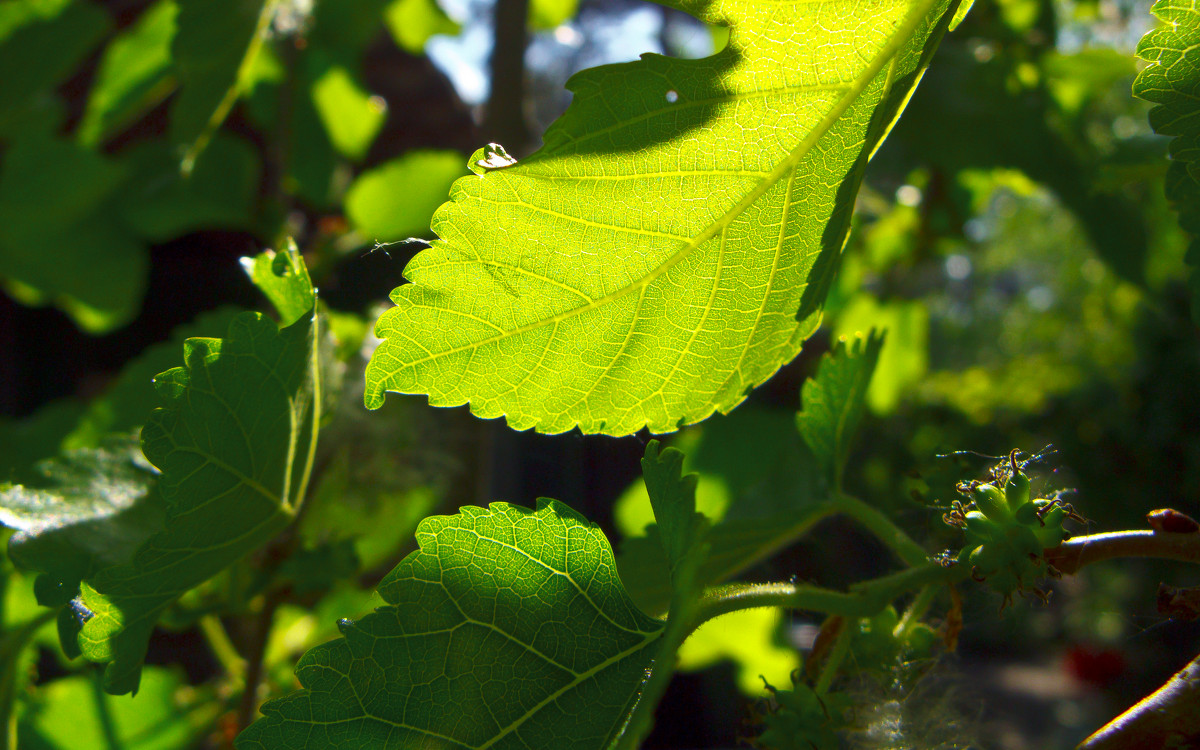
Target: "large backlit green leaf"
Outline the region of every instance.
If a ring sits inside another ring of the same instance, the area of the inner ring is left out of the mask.
[[[643,615],[628,598],[617,576],[611,548],[600,530],[558,501],[542,500],[535,511],[503,503],[461,509],[459,515],[428,517],[416,531],[420,549],[406,557],[377,588],[387,605],[357,621],[341,621],[343,638],[308,651],[296,670],[304,690],[263,705],[263,717],[238,737],[238,749],[388,748],[592,749],[602,747],[619,731],[634,701],[656,650],[661,624]]]
[[[1134,95],[1157,104],[1150,112],[1150,122],[1156,132],[1173,137],[1170,146],[1170,154],[1174,162],[1170,168],[1167,180],[1167,196],[1179,211],[1183,228],[1195,236],[1188,250],[1187,260],[1193,267],[1190,281],[1193,317],[1200,323],[1200,204],[1196,200],[1200,193],[1200,13],[1195,4],[1173,0],[1160,0],[1150,9],[1165,25],[1147,33],[1137,46],[1137,55],[1151,64],[1142,71],[1134,82]]]
[[[729,46],[706,60],[683,60],[647,55],[637,62],[585,71],[568,83],[575,96],[568,112],[547,131],[543,148],[517,165],[491,149],[475,154],[470,165],[481,174],[460,179],[432,222],[440,241],[411,262],[405,273],[414,283],[392,293],[397,306],[379,319],[377,334],[386,339],[369,363],[365,401],[372,409],[382,404],[385,391],[428,394],[431,404],[449,406],[468,402],[479,417],[506,416],[512,428],[628,434],[644,426],[661,433],[732,408],[794,355],[814,328],[842,245],[863,167],[907,98],[956,5],[942,0],[800,3],[728,0],[711,4],[681,3],[704,21],[731,26]]]
[[[290,275],[293,284],[307,288],[310,313],[282,330],[266,316],[250,312],[235,318],[225,339],[189,339],[184,346],[184,366],[158,375],[155,385],[167,406],[155,411],[142,433],[144,455],[162,472],[158,486],[165,508],[165,529],[148,540],[127,564],[106,568],[82,583],[81,605],[86,619],[78,641],[85,657],[106,664],[104,688],[117,694],[136,690],[147,639],[159,615],[184,592],[207,579],[270,539],[289,522],[306,490],[316,444],[319,397],[315,300],[308,278],[285,263],[276,272]]]

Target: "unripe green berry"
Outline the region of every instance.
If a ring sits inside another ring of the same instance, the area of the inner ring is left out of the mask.
[[[970,511],[965,515],[967,545],[973,545],[983,544],[999,538],[999,530],[996,523],[978,511]]]
[[[993,484],[977,484],[972,489],[972,497],[979,510],[991,520],[1003,523],[1011,520],[1012,515],[1003,492]]]
[[[1028,503],[1030,499],[1030,480],[1028,476],[1022,473],[1017,469],[1013,476],[1009,479],[1004,489],[1007,503],[1011,511],[1014,512]]]
[[[1026,526],[1041,526],[1038,517],[1039,506],[1032,502],[1027,502],[1014,510],[1014,517],[1017,522]]]
[[[998,544],[994,543],[984,545],[974,550],[969,557],[969,561],[977,577],[988,577],[999,571],[1004,565],[1006,561],[1006,556],[1004,548]]]
[[[1060,507],[1054,507],[1041,518],[1045,526],[1039,525],[1032,528],[1044,550],[1050,548],[1059,546],[1067,536],[1061,525],[1066,517],[1066,511]]]

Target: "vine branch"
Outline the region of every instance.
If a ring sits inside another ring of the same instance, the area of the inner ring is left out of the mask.
[[[1072,538],[1058,547],[1045,552],[1045,559],[1064,574],[1073,574],[1087,565],[1115,558],[1130,557],[1155,558],[1200,564],[1200,533],[1177,533],[1148,530],[1128,530],[1090,535]]]
[[[1183,744],[1200,736],[1200,712],[1194,709],[1200,701],[1200,656],[1197,656],[1156,691],[1136,704],[1093,734],[1079,746],[1079,750],[1127,750],[1139,748],[1162,748],[1191,746]]]

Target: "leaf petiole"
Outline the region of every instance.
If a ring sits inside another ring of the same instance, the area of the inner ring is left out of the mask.
[[[842,513],[854,519],[878,538],[896,554],[903,562],[912,567],[920,566],[928,562],[929,556],[925,549],[911,538],[886,515],[873,506],[859,499],[844,493],[837,493],[832,500],[834,512]]]
[[[934,562],[928,562],[921,565],[854,585],[849,592],[839,592],[812,585],[787,583],[761,584],[732,584],[708,590],[702,598],[692,627],[693,631],[708,620],[731,612],[759,607],[779,607],[789,609],[813,611],[850,618],[875,616],[900,595],[928,586],[956,582],[969,577],[969,567],[961,565],[946,567]]]

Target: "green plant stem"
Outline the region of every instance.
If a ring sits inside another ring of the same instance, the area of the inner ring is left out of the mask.
[[[837,672],[849,651],[854,632],[859,629],[859,618],[845,618],[835,640],[834,646],[829,655],[821,666],[820,672],[813,691],[819,696],[827,693]]]
[[[1058,547],[1045,552],[1045,559],[1062,573],[1073,574],[1086,565],[1120,557],[1137,557],[1165,559],[1200,564],[1200,533],[1172,533],[1147,530],[1126,530],[1071,538]]]
[[[276,611],[281,602],[278,592],[271,592],[266,595],[262,608],[254,617],[252,625],[253,629],[249,641],[249,650],[243,691],[237,714],[237,728],[239,732],[249,726],[253,721],[258,709],[258,690],[263,678],[264,668],[263,662]]]
[[[5,750],[16,750],[18,746],[18,734],[17,717],[14,708],[18,686],[19,657],[21,652],[41,627],[54,619],[57,615],[57,610],[52,609],[43,612],[37,617],[23,625],[16,628],[0,638],[0,694],[0,722],[4,727],[0,749]]]
[[[611,746],[613,750],[636,750],[652,729],[654,710],[664,694],[674,672],[678,650],[695,629],[694,623],[702,600],[697,595],[697,576],[700,565],[708,551],[708,545],[702,541],[692,549],[673,573],[673,594],[669,617],[648,678],[643,685],[640,695],[625,727]]]
[[[282,0],[268,0],[263,6],[258,18],[255,30],[238,68],[234,80],[213,112],[201,133],[189,146],[186,151],[180,165],[181,173],[186,177],[191,175],[197,159],[207,146],[242,93],[242,86],[265,40],[277,8]]]
[[[844,513],[861,524],[876,536],[886,545],[906,564],[913,567],[924,565],[930,558],[925,549],[909,537],[904,531],[894,524],[888,516],[873,506],[853,496],[840,493],[833,498],[835,512]]]
[[[92,691],[96,713],[104,737],[107,750],[121,750],[124,746],[120,739],[110,712],[106,694],[103,687],[103,670],[93,670]]]
[[[945,567],[939,564],[928,562],[900,572],[857,584],[845,593],[805,584],[780,583],[768,584],[732,584],[707,591],[701,601],[692,630],[713,618],[730,612],[759,607],[774,607],[821,612],[848,618],[874,616],[898,596],[930,585],[956,582],[967,578],[970,573],[969,566],[957,565]]]
[[[893,637],[902,641],[911,628],[919,622],[932,604],[938,591],[938,586],[927,586],[921,589],[911,602],[893,631]]]
[[[244,684],[247,664],[246,660],[238,653],[219,618],[215,615],[209,614],[200,618],[199,626],[215,656],[222,666],[227,674],[239,684]]]

